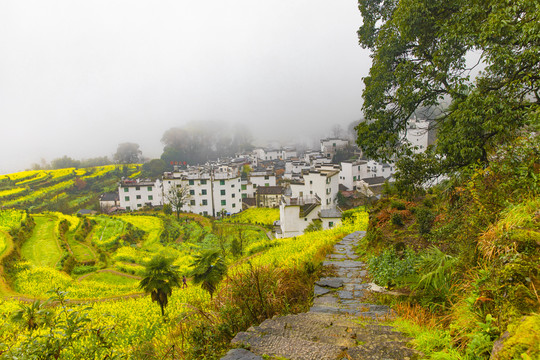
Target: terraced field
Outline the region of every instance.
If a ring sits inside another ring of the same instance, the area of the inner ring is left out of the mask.
[[[36,266],[43,266],[54,267],[58,262],[63,254],[57,240],[57,228],[59,220],[56,216],[49,214],[41,214],[39,215],[35,215],[34,218],[36,225],[32,235],[23,245],[21,249],[22,256]]]

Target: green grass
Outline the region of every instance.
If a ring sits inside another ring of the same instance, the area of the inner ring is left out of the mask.
[[[54,267],[60,259],[62,255],[62,251],[57,241],[57,233],[56,229],[59,221],[55,216],[49,215],[36,215],[34,218],[36,225],[32,235],[23,245],[21,250],[22,256],[36,266],[43,266]]]
[[[83,262],[88,261],[95,260],[98,258],[97,257],[94,251],[91,247],[87,245],[72,239],[68,239],[68,243],[71,249],[76,260]]]
[[[125,223],[121,220],[104,216],[92,217],[97,223],[92,233],[91,238],[92,243],[101,246],[106,246],[114,243],[118,236],[120,236],[123,232],[125,227]]]
[[[104,271],[105,272],[99,272],[93,273],[83,278],[81,281],[93,281],[113,285],[123,285],[138,286],[139,280],[132,278]]]
[[[2,255],[4,251],[7,247],[7,237],[8,235],[2,231],[0,231],[0,255]]]

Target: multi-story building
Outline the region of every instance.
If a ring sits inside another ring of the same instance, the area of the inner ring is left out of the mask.
[[[295,181],[291,182],[280,203],[280,219],[275,225],[276,237],[288,237],[301,235],[309,224],[315,221],[321,221],[324,230],[333,227],[341,222],[341,212],[337,207],[337,195],[339,188],[339,170],[333,167],[327,167],[310,171],[303,175],[302,181]]]
[[[330,159],[336,154],[337,150],[342,149],[349,145],[349,140],[336,138],[329,138],[327,139],[321,139],[320,141],[321,147],[320,151],[325,157]]]
[[[154,181],[137,179],[135,180],[122,180],[119,185],[118,192],[120,202],[120,206],[128,211],[137,210],[142,208],[145,206],[159,206],[163,205],[163,184],[159,179]]]
[[[189,195],[184,205],[181,210],[206,215],[216,216],[221,213],[232,214],[236,213],[242,210],[241,179],[237,171],[233,171],[229,168],[225,166],[221,166],[216,169],[211,169],[197,168],[180,172],[166,173],[163,180],[164,202],[167,203],[167,194],[173,186],[181,186],[189,189]]]

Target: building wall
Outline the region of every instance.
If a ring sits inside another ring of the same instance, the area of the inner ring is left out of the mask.
[[[142,208],[149,203],[153,206],[159,206],[163,205],[162,190],[162,184],[158,179],[153,183],[149,183],[145,182],[128,184],[120,183],[118,190],[120,202],[120,206],[129,211],[137,210]]]
[[[188,188],[190,192],[190,196],[181,210],[204,215],[217,216],[218,213],[223,210],[228,213],[233,214],[242,211],[241,181],[240,177],[229,177],[229,174],[216,174],[213,182],[209,176],[188,176],[182,179],[164,179],[164,192],[167,193],[171,186],[175,186],[180,185]],[[165,196],[165,202],[168,202]]]
[[[323,230],[327,230],[332,228],[341,224],[341,218],[323,218],[321,219],[322,223],[322,226]]]
[[[305,217],[300,218],[300,206],[292,205],[288,206],[283,201],[280,205],[280,217],[282,236],[284,238],[302,235],[305,229],[313,220],[318,218],[318,213],[320,210],[320,206],[313,210]]]

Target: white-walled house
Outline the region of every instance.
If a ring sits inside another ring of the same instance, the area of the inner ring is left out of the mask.
[[[252,183],[254,189],[261,186],[276,186],[276,177],[274,173],[270,171],[264,171],[256,172],[258,171],[254,171],[249,174],[249,182]]]
[[[357,161],[347,161],[341,162],[341,168],[339,176],[339,183],[345,186],[349,190],[353,190],[356,185],[355,183],[362,178],[367,171],[367,161],[363,160],[359,160]]]
[[[120,207],[124,208],[128,211],[137,210],[142,208],[145,206],[159,206],[163,205],[163,183],[158,179],[154,181],[137,179],[135,180],[123,180],[119,183],[118,192],[120,203]]]
[[[322,209],[334,207],[337,205],[336,199],[339,188],[339,171],[333,169],[331,170],[312,170],[308,173],[304,174],[302,182],[290,182],[291,197],[296,198],[302,198],[306,196],[318,196],[321,202]]]
[[[322,169],[304,174],[301,182],[291,182],[280,204],[280,219],[275,225],[276,237],[280,238],[301,235],[309,224],[315,220],[322,221],[323,228],[327,229],[336,225],[341,222],[341,212],[337,207],[337,195],[339,188],[339,171],[332,168],[330,169]]]
[[[182,172],[166,173],[163,180],[164,202],[168,203],[166,195],[171,187],[178,186],[186,187],[189,191],[190,196],[181,210],[204,215],[216,216],[223,211],[229,214],[233,214],[242,211],[241,179],[238,173],[225,166],[212,170],[200,169]]]
[[[407,124],[406,135],[406,139],[412,146],[413,151],[416,153],[420,153],[425,151],[429,143],[429,122],[425,120],[410,119]]]
[[[331,158],[336,154],[337,150],[342,149],[349,145],[349,140],[336,138],[330,138],[326,139],[322,139],[320,140],[321,148],[320,150],[323,155],[327,158]]]

